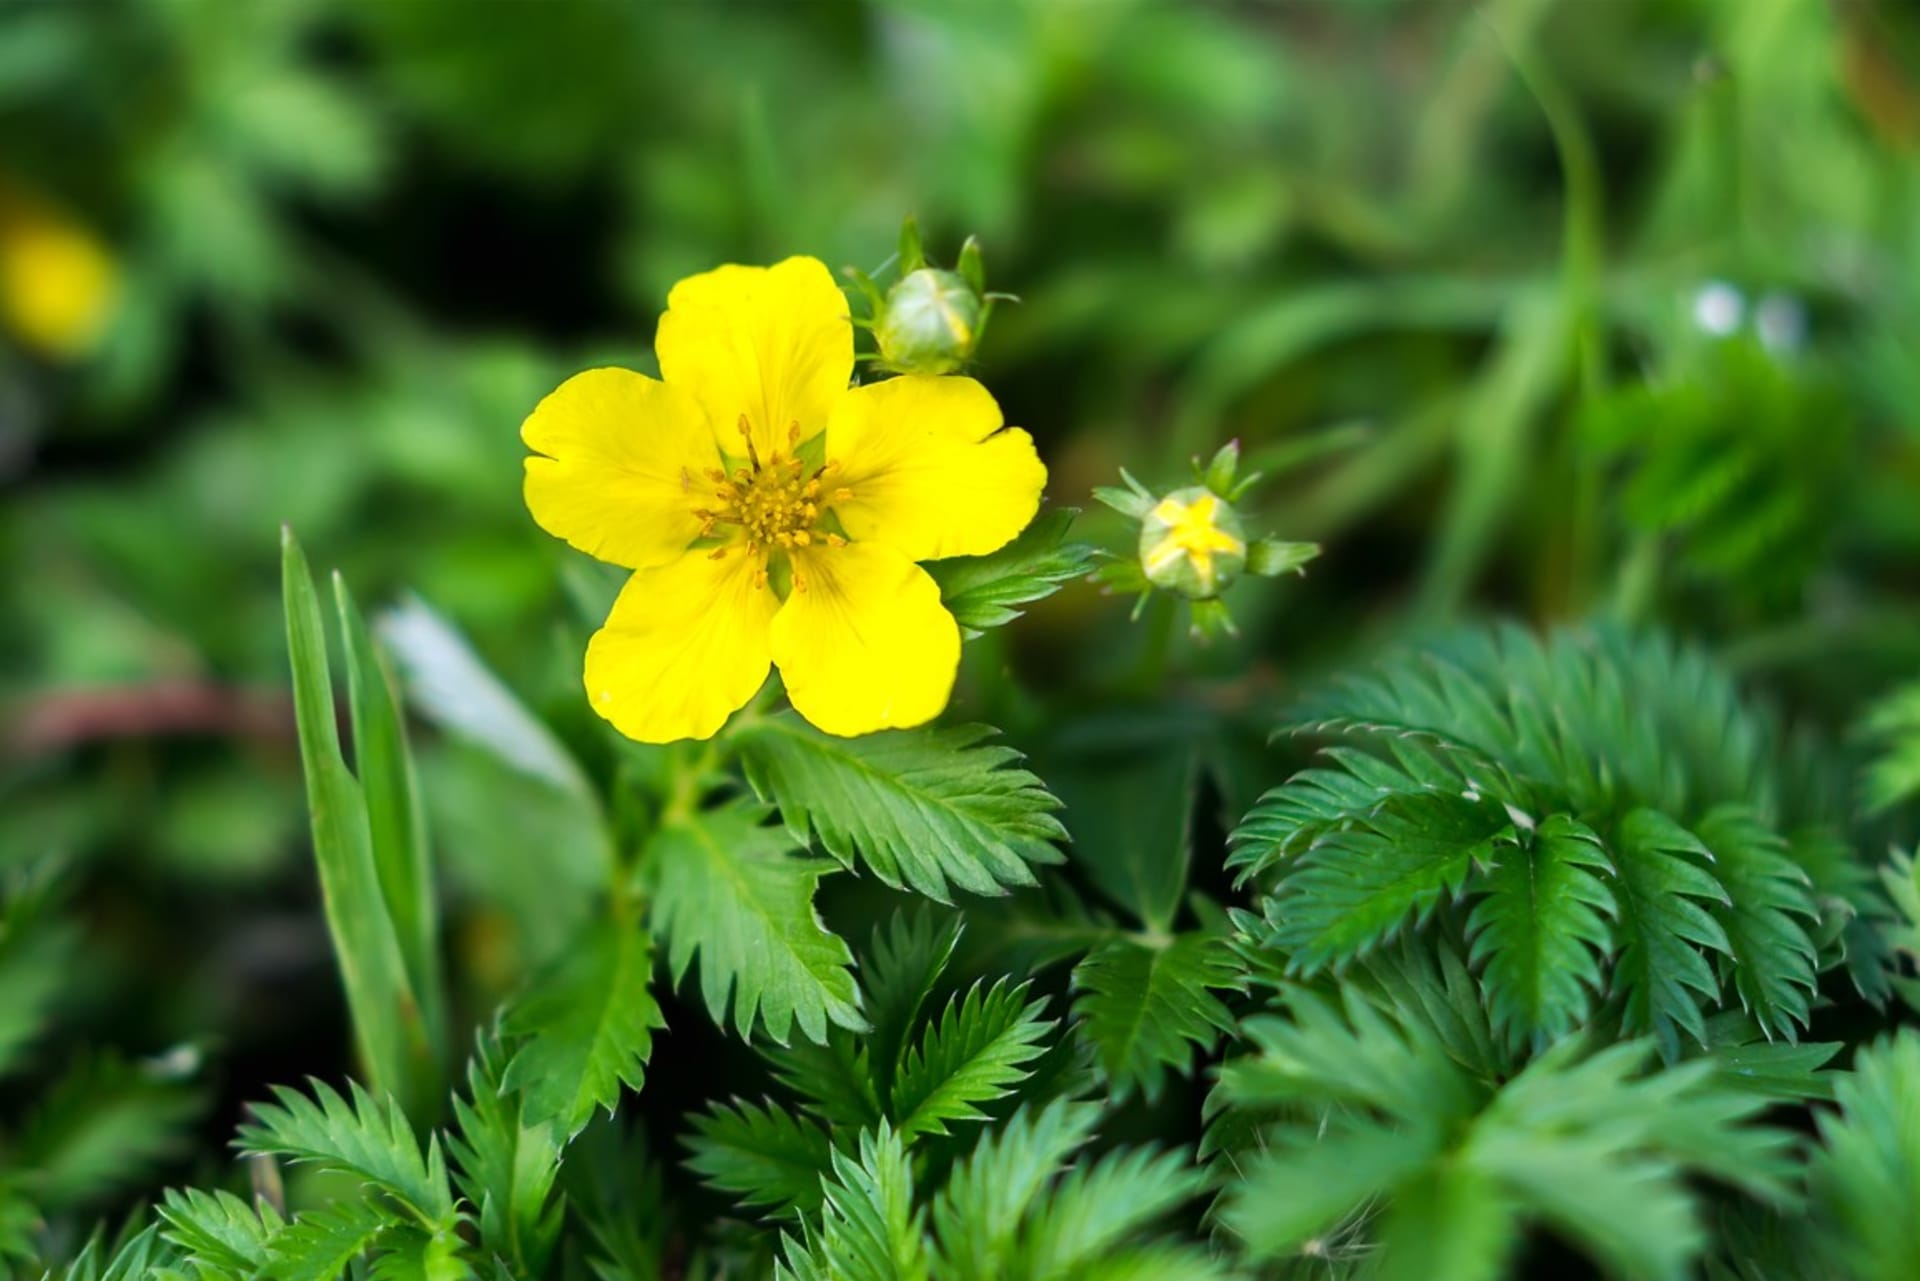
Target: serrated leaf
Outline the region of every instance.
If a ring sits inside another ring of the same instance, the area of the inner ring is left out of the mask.
[[[1010,748],[984,742],[996,732],[983,726],[887,731],[849,740],[825,735],[790,712],[749,724],[735,734],[749,778],[758,794],[779,806],[784,823],[800,842],[817,832],[823,847],[848,868],[859,858],[889,887],[907,886],[945,903],[952,885],[984,896],[1004,893],[1007,887],[1034,883],[1029,864],[1061,861],[1051,842],[1065,835],[1052,813],[1059,805],[1031,772],[1016,767],[1021,756]]]
[[[655,930],[667,940],[670,968],[678,984],[698,954],[700,991],[715,1022],[725,1024],[730,1003],[734,1027],[746,1038],[758,1022],[773,1040],[785,1044],[795,1023],[810,1040],[824,1042],[829,1022],[858,1032],[867,1029],[846,943],[826,929],[814,910],[813,897],[820,878],[836,867],[833,862],[797,855],[795,841],[782,829],[763,825],[764,809],[737,804],[664,822],[641,853],[642,870],[652,889],[651,917]]]
[[[193,1265],[250,1276],[267,1266],[271,1242],[285,1221],[266,1201],[251,1204],[223,1190],[168,1189],[156,1211],[163,1222],[160,1236],[182,1249]]]
[[[560,1230],[564,1204],[553,1192],[560,1166],[561,1144],[553,1126],[529,1116],[524,1099],[504,1084],[503,1052],[498,1042],[483,1038],[468,1071],[468,1094],[453,1100],[455,1127],[447,1138],[457,1188],[477,1213],[481,1245],[495,1257],[512,1265],[515,1276],[543,1274]]]
[[[1221,1218],[1259,1259],[1295,1252],[1303,1243],[1326,1232],[1376,1198],[1392,1194],[1399,1184],[1426,1169],[1439,1153],[1440,1136],[1430,1129],[1396,1130],[1364,1124],[1334,1122],[1323,1134],[1287,1127],[1268,1136],[1261,1151],[1229,1193]]]
[[[1100,892],[1153,931],[1169,934],[1186,894],[1193,847],[1192,828],[1200,775],[1199,753],[1191,741],[1173,741],[1146,752],[1104,753],[1050,768],[1049,778],[1065,806],[1072,836],[1071,859]]]
[[[1817,988],[1817,950],[1805,926],[1819,917],[1806,876],[1789,856],[1787,842],[1744,806],[1720,806],[1695,823],[1694,832],[1713,857],[1713,871],[1727,901],[1709,908],[1726,932],[1733,980],[1742,1002],[1767,1036],[1792,1040],[1809,1021],[1809,1003]]]
[[[1631,812],[1616,826],[1610,851],[1616,872],[1614,895],[1620,912],[1614,928],[1618,942],[1612,984],[1624,1000],[1623,1022],[1630,1033],[1653,1032],[1670,1058],[1678,1054],[1680,1032],[1704,1045],[1706,1031],[1700,1002],[1715,997],[1718,988],[1703,950],[1728,955],[1730,947],[1723,928],[1702,904],[1726,904],[1726,894],[1710,875],[1688,859],[1708,856],[1698,839],[1659,812],[1642,809]]]
[[[1185,1152],[1136,1149],[1108,1154],[1092,1164],[1076,1168],[1061,1180],[1034,1216],[1026,1234],[1033,1275],[1039,1277],[1082,1277],[1125,1240],[1146,1230],[1156,1220],[1199,1195],[1208,1186],[1206,1177]]]
[[[1469,1167],[1443,1161],[1400,1183],[1378,1231],[1379,1281],[1496,1281],[1505,1274],[1520,1231],[1514,1200],[1491,1177]]]
[[[1095,1104],[1056,1099],[1040,1111],[1024,1106],[997,1132],[983,1135],[971,1154],[958,1165],[930,1209],[939,1263],[938,1274],[944,1281],[988,1281],[1009,1275],[1020,1226],[1033,1203],[1071,1156],[1091,1138],[1100,1114]]]
[[[1519,1038],[1554,1040],[1585,1021],[1603,981],[1600,960],[1609,952],[1609,918],[1615,911],[1613,896],[1599,873],[1610,869],[1598,836],[1583,824],[1563,814],[1549,817],[1529,839],[1501,845],[1492,869],[1476,883],[1480,894],[1468,918],[1469,962],[1481,970],[1495,1027]]]
[[[802,1040],[786,1046],[764,1045],[757,1047],[781,1083],[802,1099],[804,1108],[831,1126],[858,1130],[876,1125],[884,1116],[878,1076],[869,1047],[848,1030],[837,1025],[829,1028],[824,1045]]]
[[[344,1200],[299,1214],[273,1239],[269,1272],[275,1281],[337,1281],[347,1273],[348,1265],[369,1251],[397,1223],[375,1203],[367,1200]]]
[[[1908,1275],[1920,1253],[1920,1122],[1920,1034],[1906,1028],[1860,1052],[1850,1073],[1840,1074],[1834,1084],[1837,1110],[1818,1114],[1820,1144],[1808,1161],[1807,1180],[1817,1214],[1813,1226],[1836,1275],[1868,1281],[1895,1281]]]
[[[1073,1008],[1082,1030],[1094,1045],[1101,1069],[1118,1102],[1140,1092],[1150,1103],[1157,1100],[1169,1071],[1185,1076],[1191,1071],[1195,1053],[1207,1053],[1235,1023],[1215,992],[1241,988],[1242,979],[1229,944],[1217,934],[1194,932],[1163,940],[1127,936],[1105,943],[1087,954],[1073,970],[1073,986],[1079,993]]]
[[[905,1055],[891,1093],[891,1113],[902,1143],[922,1134],[947,1134],[951,1124],[986,1119],[978,1105],[1005,1097],[1029,1073],[1022,1069],[1045,1051],[1040,1043],[1055,1022],[1043,1019],[1044,999],[1027,1002],[1028,984],[1013,986],[1004,978],[988,989],[983,980],[950,1002],[942,1016],[928,1025],[919,1046]]]
[[[377,1100],[356,1082],[349,1083],[349,1098],[318,1079],[311,1081],[312,1099],[284,1086],[274,1088],[275,1103],[254,1104],[250,1121],[241,1127],[234,1145],[244,1152],[285,1157],[295,1161],[309,1162],[354,1176],[402,1201],[425,1225],[444,1225],[454,1218],[454,1201],[448,1174],[437,1138],[430,1138],[425,1152],[401,1109],[391,1098]]]
[[[68,970],[69,961],[80,939],[72,925],[51,915],[58,888],[54,867],[49,863],[44,871],[7,878],[5,903],[0,905],[0,1077],[17,1068],[26,1049],[40,1032]]]
[[[205,1105],[199,1088],[156,1064],[129,1062],[111,1054],[80,1058],[40,1101],[13,1142],[7,1156],[8,1167],[25,1178],[31,1198],[47,1211],[87,1206],[147,1177],[157,1165],[189,1149],[192,1127]]]
[[[1013,542],[995,552],[981,556],[951,558],[930,563],[926,568],[941,588],[943,603],[970,637],[1012,621],[1024,612],[1018,608],[1051,595],[1063,584],[1088,573],[1095,555],[1091,546],[1063,541],[1079,511],[1072,508],[1053,508],[1039,515]]]
[[[777,1216],[793,1218],[816,1211],[822,1200],[822,1178],[832,1173],[831,1142],[821,1127],[771,1104],[758,1105],[737,1099],[732,1105],[716,1103],[710,1111],[693,1117],[694,1133],[685,1140],[690,1153],[687,1164],[710,1185],[733,1196],[747,1207],[772,1210]]]
[[[956,913],[936,913],[923,902],[912,913],[898,909],[887,922],[876,926],[860,963],[868,1000],[867,1011],[873,1027],[867,1041],[872,1063],[881,1077],[876,1085],[890,1095],[893,1081],[906,1051],[907,1039],[919,1020],[921,1010],[951,959],[964,929],[964,918]]]
[[[522,1092],[529,1126],[556,1120],[567,1137],[578,1133],[597,1109],[613,1110],[623,1088],[642,1089],[654,1029],[665,1025],[650,986],[653,950],[651,938],[635,924],[603,918],[509,1005],[502,1018],[502,1032],[517,1044],[502,1080],[506,1089]]]
[[[1513,822],[1500,805],[1483,798],[1435,793],[1393,796],[1353,828],[1326,835],[1291,864],[1276,894],[1277,941],[1289,953],[1291,969],[1305,974],[1343,965],[1379,946],[1409,924],[1425,919],[1443,899],[1458,895],[1473,867],[1493,862],[1496,844]]]
[[[930,1274],[922,1234],[922,1212],[914,1208],[914,1180],[902,1141],[883,1123],[878,1130],[861,1133],[857,1157],[835,1150],[831,1153],[833,1176],[823,1181],[824,1198],[817,1232],[809,1222],[806,1249],[794,1252],[789,1241],[787,1267],[776,1270],[776,1277],[818,1277],[832,1281],[926,1281]]]

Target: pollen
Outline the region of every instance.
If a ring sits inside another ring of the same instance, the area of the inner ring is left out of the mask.
[[[749,420],[742,414],[738,424],[750,465],[735,468],[731,474],[715,468],[707,473],[714,501],[693,508],[692,513],[701,523],[701,536],[710,535],[719,524],[739,528],[751,551],[764,557],[769,551],[811,547],[816,542],[839,548],[846,540],[817,524],[833,503],[850,500],[853,490],[845,485],[826,490],[822,477],[832,477],[840,468],[832,460],[810,471],[805,462],[791,453],[801,440],[800,424],[792,423],[786,434],[786,450],[776,448],[763,458],[755,445]]]

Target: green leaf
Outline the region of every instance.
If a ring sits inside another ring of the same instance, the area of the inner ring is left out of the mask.
[[[334,573],[333,586],[339,624],[344,642],[356,770],[368,819],[371,850],[385,905],[405,961],[411,991],[420,999],[426,1037],[434,1063],[445,1058],[445,1019],[434,870],[416,775],[386,665],[342,576]]]
[[[524,1096],[514,1095],[504,1083],[503,1053],[497,1040],[483,1038],[468,1071],[468,1097],[453,1098],[455,1130],[447,1136],[456,1187],[477,1213],[481,1245],[520,1276],[542,1275],[558,1238],[565,1206],[553,1192],[560,1165],[561,1144],[553,1126],[531,1116]]]
[[[432,1052],[402,948],[380,879],[365,795],[341,755],[319,602],[307,564],[290,530],[283,532],[283,588],[296,717],[312,825],[314,849],[326,916],[345,987],[360,1057],[376,1089],[410,1098],[422,1095],[433,1074]]]
[[[1011,544],[983,556],[956,557],[930,563],[926,568],[940,586],[943,603],[970,637],[1019,618],[1021,607],[1051,595],[1065,583],[1085,575],[1093,564],[1094,548],[1064,540],[1079,510],[1056,507],[1040,514]]]
[[[70,970],[70,962],[80,940],[73,926],[51,915],[62,890],[53,864],[47,863],[7,878],[5,902],[0,902],[0,1077],[17,1068],[27,1047],[43,1028],[52,1004]]]
[[[894,1080],[906,1053],[907,1040],[920,1018],[921,1010],[950,961],[962,935],[965,919],[956,913],[936,913],[922,902],[912,914],[898,909],[887,922],[876,926],[859,964],[866,988],[868,1016],[873,1026],[866,1045],[876,1071],[883,1075],[878,1088],[890,1097]]]
[[[912,1171],[900,1139],[883,1123],[878,1130],[861,1133],[857,1159],[835,1149],[831,1154],[833,1176],[823,1181],[824,1202],[817,1232],[810,1231],[805,1249],[787,1240],[787,1267],[776,1269],[776,1277],[818,1277],[835,1281],[924,1281],[930,1274],[922,1236],[922,1212],[915,1209]]]
[[[1138,1091],[1150,1102],[1157,1101],[1169,1071],[1184,1075],[1190,1073],[1195,1053],[1209,1052],[1223,1033],[1233,1031],[1234,1020],[1215,992],[1240,989],[1243,981],[1229,944],[1218,934],[1196,932],[1165,939],[1125,936],[1103,944],[1086,955],[1073,971],[1073,986],[1079,993],[1073,1008],[1082,1030],[1094,1045],[1102,1071],[1118,1102]]]
[[[804,1108],[831,1126],[857,1131],[877,1124],[886,1114],[881,1102],[881,1088],[870,1049],[847,1030],[838,1026],[830,1027],[824,1045],[802,1040],[786,1046],[762,1045],[756,1048],[771,1065],[778,1080],[804,1100]]]
[[[1443,1161],[1400,1183],[1379,1230],[1379,1281],[1496,1281],[1505,1274],[1520,1232],[1516,1206],[1495,1180],[1470,1167]]]
[[[1014,767],[1021,757],[1009,747],[984,744],[996,731],[980,726],[889,731],[852,739],[831,737],[789,713],[747,724],[735,735],[750,782],[760,796],[778,805],[785,824],[800,843],[816,831],[825,850],[849,868],[858,856],[888,887],[906,886],[946,903],[952,886],[988,896],[1034,881],[1028,864],[1061,861],[1051,842],[1065,835],[1051,811],[1059,805],[1031,772]]]
[[[8,1153],[8,1167],[24,1176],[30,1197],[48,1211],[90,1206],[149,1177],[156,1167],[190,1149],[193,1127],[204,1108],[203,1094],[163,1060],[135,1064],[111,1055],[86,1056],[75,1063],[31,1113]]]
[[[1353,828],[1326,835],[1289,866],[1276,894],[1277,941],[1289,954],[1292,969],[1306,974],[1345,964],[1374,949],[1410,924],[1424,920],[1444,900],[1458,895],[1474,866],[1494,863],[1496,846],[1511,831],[1512,821],[1501,806],[1480,797],[1429,793],[1392,797]]]
[[[1866,736],[1878,744],[1881,750],[1867,767],[1862,780],[1862,790],[1868,806],[1875,811],[1889,810],[1920,795],[1920,681],[1912,682],[1895,690],[1879,700],[1861,726]]]
[[[613,1110],[624,1087],[641,1090],[654,1030],[665,1025],[650,987],[653,951],[651,938],[635,924],[602,917],[509,1005],[502,1018],[502,1032],[517,1045],[504,1073],[504,1087],[522,1093],[527,1125],[556,1121],[567,1138],[578,1133],[597,1109]]]
[[[1494,866],[1476,885],[1481,892],[1467,921],[1471,964],[1481,968],[1494,1025],[1516,1037],[1553,1041],[1586,1020],[1603,979],[1600,963],[1611,945],[1608,919],[1615,911],[1613,896],[1598,872],[1610,870],[1597,834],[1565,814],[1548,818],[1528,839],[1502,845]]]
[[[642,872],[650,881],[652,924],[668,942],[670,968],[678,984],[698,953],[700,989],[713,1020],[724,1025],[731,997],[732,1022],[743,1037],[750,1037],[757,1020],[773,1040],[785,1044],[795,1023],[810,1040],[825,1041],[829,1022],[858,1032],[866,1029],[847,945],[823,926],[812,905],[819,879],[835,867],[831,861],[796,856],[796,843],[784,830],[763,825],[764,809],[736,803],[717,810],[671,819],[658,829],[641,855]]]
[[[33,1236],[44,1224],[38,1208],[27,1196],[22,1186],[24,1179],[21,1175],[0,1175],[0,1273],[5,1273],[9,1258],[31,1262],[35,1253]]]
[[[1169,935],[1186,893],[1192,850],[1192,827],[1200,774],[1198,753],[1191,741],[1174,740],[1149,751],[1087,757],[1049,769],[1050,780],[1065,806],[1072,836],[1071,859],[1101,893],[1137,918],[1150,931]]]
[[[272,1240],[285,1224],[280,1214],[264,1200],[251,1204],[225,1191],[190,1189],[169,1189],[156,1210],[164,1225],[160,1236],[182,1249],[195,1266],[251,1277],[267,1266]]]
[[[1303,573],[1305,565],[1319,556],[1323,550],[1320,544],[1308,542],[1291,542],[1269,537],[1256,540],[1249,545],[1246,566],[1247,572],[1266,577],[1275,577],[1288,572]]]
[[[737,1100],[731,1105],[715,1104],[710,1112],[693,1117],[695,1133],[686,1140],[690,1153],[687,1164],[710,1185],[733,1196],[747,1207],[773,1210],[777,1216],[794,1218],[815,1212],[822,1202],[822,1178],[832,1173],[831,1142],[821,1127],[771,1104],[762,1105]]]
[[[1309,847],[1320,836],[1360,823],[1390,796],[1430,792],[1461,793],[1468,781],[1463,771],[1479,764],[1467,752],[1411,737],[1393,737],[1382,744],[1391,761],[1346,747],[1328,748],[1323,755],[1332,768],[1309,768],[1265,793],[1231,834],[1228,868],[1236,870],[1243,885]]]
[[[987,989],[984,979],[950,1002],[943,1015],[928,1026],[919,1046],[904,1056],[891,1093],[891,1113],[902,1143],[922,1134],[949,1134],[951,1124],[986,1119],[978,1105],[1005,1097],[1030,1074],[1023,1068],[1046,1050],[1041,1042],[1055,1021],[1043,1019],[1045,999],[1028,1002],[1029,984],[1012,985],[1004,978]]]
[[[1911,1275],[1915,1258],[1920,1258],[1920,1063],[1920,1033],[1906,1028],[1860,1052],[1851,1071],[1835,1082],[1836,1110],[1818,1114],[1820,1144],[1808,1162],[1807,1180],[1816,1214],[1813,1227],[1835,1274],[1864,1281],[1898,1281]]]
[[[1403,1182],[1424,1171],[1439,1153],[1440,1136],[1430,1129],[1395,1130],[1368,1124],[1337,1122],[1321,1133],[1287,1127],[1270,1135],[1230,1193],[1221,1220],[1237,1234],[1256,1258],[1269,1258],[1296,1252],[1303,1244],[1327,1232],[1376,1198],[1390,1195]]]
[[[944,1281],[985,1281],[1010,1275],[1021,1224],[1043,1188],[1064,1168],[1070,1156],[1090,1139],[1100,1116],[1096,1104],[1056,1099],[1039,1111],[1023,1107],[997,1132],[983,1135],[971,1154],[957,1166],[931,1207],[938,1262],[937,1273]]]
[[[275,1281],[340,1281],[351,1263],[374,1247],[379,1240],[397,1225],[376,1202],[368,1200],[341,1200],[322,1208],[306,1211],[296,1216],[273,1240],[268,1275]]]
[[[1617,877],[1613,892],[1620,912],[1616,925],[1618,952],[1613,973],[1613,986],[1624,998],[1623,1022],[1630,1033],[1653,1032],[1670,1058],[1676,1055],[1681,1031],[1704,1045],[1705,1027],[1700,1001],[1717,996],[1717,984],[1702,950],[1729,954],[1730,946],[1723,928],[1700,903],[1726,904],[1727,896],[1717,883],[1688,857],[1710,858],[1698,839],[1658,812],[1643,809],[1627,814],[1615,828],[1612,854]]]
[[[395,1197],[423,1224],[434,1228],[451,1223],[455,1213],[453,1194],[438,1138],[430,1138],[425,1153],[403,1111],[392,1099],[377,1100],[356,1082],[350,1084],[350,1100],[324,1082],[312,1080],[312,1099],[286,1087],[274,1087],[275,1102],[253,1105],[251,1121],[241,1127],[235,1145],[249,1154],[280,1156],[348,1174]]]
[[[1043,1206],[1036,1211],[1027,1233],[1028,1253],[1034,1277],[1078,1278],[1152,1223],[1204,1191],[1208,1181],[1186,1153],[1137,1149],[1109,1154],[1091,1165],[1078,1167],[1061,1180]]]
[[[1713,871],[1727,899],[1708,908],[1725,930],[1735,984],[1742,1001],[1767,1036],[1792,1040],[1809,1021],[1809,1002],[1816,990],[1816,948],[1805,926],[1819,917],[1805,873],[1789,858],[1787,842],[1743,806],[1719,806],[1695,824],[1694,831],[1713,857]]]

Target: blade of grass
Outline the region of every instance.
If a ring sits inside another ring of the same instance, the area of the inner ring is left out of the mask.
[[[406,966],[411,986],[420,1004],[433,1063],[445,1062],[446,1029],[432,858],[416,777],[389,668],[341,574],[334,572],[333,587],[345,649],[356,769],[368,816],[374,867]]]
[[[296,716],[323,905],[345,989],[359,1057],[372,1088],[413,1103],[424,1096],[423,1068],[432,1062],[421,1013],[375,867],[366,797],[342,757],[319,599],[305,559],[290,529],[283,531],[283,589]]]

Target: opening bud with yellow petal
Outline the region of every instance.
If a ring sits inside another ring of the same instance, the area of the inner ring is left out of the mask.
[[[1246,565],[1247,547],[1243,522],[1231,506],[1206,486],[1188,486],[1165,495],[1148,510],[1142,522],[1138,544],[1141,566],[1149,583],[1196,600],[1213,599],[1240,574]]]
[[[1112,561],[1096,575],[1111,589],[1140,593],[1135,616],[1155,589],[1176,594],[1190,602],[1193,631],[1202,638],[1235,632],[1231,615],[1219,596],[1245,572],[1267,577],[1297,571],[1321,551],[1317,544],[1285,541],[1269,537],[1250,539],[1242,516],[1234,505],[1260,478],[1258,473],[1239,478],[1240,447],[1236,440],[1221,448],[1205,467],[1194,459],[1194,483],[1159,495],[1122,470],[1125,488],[1099,487],[1093,495],[1104,504],[1140,522],[1136,559]]]

